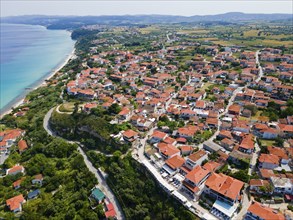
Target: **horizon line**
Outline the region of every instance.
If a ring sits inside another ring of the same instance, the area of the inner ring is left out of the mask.
[[[1,18],[13,17],[30,16],[51,16],[70,17],[72,16],[77,17],[83,17],[92,16],[96,17],[103,16],[176,16],[189,18],[187,17],[201,16],[199,17],[218,15],[222,15],[232,13],[238,13],[251,15],[251,14],[270,15],[276,14],[285,15],[293,15],[293,13],[282,13],[278,12],[266,13],[256,12],[258,13],[251,13],[236,11],[229,11],[227,12],[220,13],[214,14],[210,14],[200,15],[196,14],[187,16],[185,15],[167,14],[113,14],[95,15],[91,14],[85,15],[71,15],[45,14],[32,14],[14,15],[2,16],[0,15]]]

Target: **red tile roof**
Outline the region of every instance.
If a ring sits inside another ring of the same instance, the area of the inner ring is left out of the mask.
[[[293,133],[293,125],[287,125],[279,124],[279,126],[281,130],[281,131],[286,132],[288,132]]]
[[[261,154],[259,158],[259,162],[264,163],[269,163],[279,165],[279,157],[275,155],[271,154]]]
[[[114,209],[107,211],[105,213],[106,218],[115,217],[116,215],[116,213]]]
[[[181,151],[184,152],[190,152],[194,149],[193,148],[192,146],[188,146],[184,145],[185,146],[180,146]]]
[[[11,209],[9,210],[13,211],[19,208],[22,203],[26,201],[25,200],[22,194],[19,195],[14,197],[7,200],[6,201],[6,205]]]
[[[264,186],[270,184],[268,180],[256,179],[251,179],[249,183],[250,186],[255,186],[259,187],[260,186]]]
[[[185,138],[181,137],[180,137],[176,139],[177,142],[186,143],[187,141]]]
[[[138,135],[138,133],[130,129],[128,130],[127,130],[123,132],[123,136],[127,137],[125,138],[130,138],[134,137]]]
[[[28,148],[27,144],[25,140],[20,140],[18,143],[18,148],[20,152],[24,151],[24,150],[28,149]]]
[[[198,108],[204,108],[205,106],[205,101],[201,100],[197,100],[199,101],[196,101],[195,106]]]
[[[236,113],[239,114],[241,109],[241,106],[235,104],[231,105],[228,109],[228,111],[231,111]]]
[[[180,152],[181,151],[174,146],[170,144],[160,143],[159,142],[158,147],[161,153],[168,157],[171,157],[176,154]]]
[[[202,168],[201,166],[196,166],[195,168],[188,173],[185,177],[187,179],[188,179],[197,185],[200,181],[206,177],[206,176],[211,172],[207,170]]]
[[[43,175],[42,174],[38,174],[34,176],[34,180],[42,180],[43,179]]]
[[[210,118],[210,117],[206,119],[206,122],[209,126],[209,124],[212,125],[218,125],[218,118]]]
[[[188,126],[181,128],[178,129],[178,132],[182,135],[190,136],[190,137],[194,135],[198,130],[199,132],[199,128],[197,126],[189,125]]]
[[[221,164],[214,161],[209,161],[205,164],[204,164],[203,168],[211,172],[212,172],[218,169],[221,165]]]
[[[25,168],[24,167],[20,165],[17,165],[8,170],[8,174],[9,174],[16,172],[21,171]]]
[[[176,156],[170,158],[165,161],[168,166],[175,170],[176,169],[180,168],[185,162],[185,159],[180,156],[176,155]]]
[[[273,171],[274,170],[264,169],[259,169],[262,179],[263,178],[269,179],[270,177],[274,177],[275,175]]]
[[[2,141],[13,140],[21,136],[24,131],[19,129],[14,129],[12,130],[7,130],[3,132],[0,132],[0,136],[4,137],[3,138],[3,140]]]
[[[241,190],[244,184],[243,182],[233,178],[221,173],[219,174],[213,173],[207,180],[205,184],[208,187],[218,193],[233,200],[235,200],[240,193]]]
[[[188,158],[189,159],[195,162],[204,156],[208,154],[203,150],[202,149],[190,155]]]
[[[119,115],[126,115],[130,113],[130,110],[127,108],[123,108],[119,113]]]
[[[95,103],[86,103],[84,106],[84,108],[89,109],[96,108],[97,106],[97,104]]]
[[[285,220],[285,219],[284,215],[276,211],[275,211],[271,208],[265,206],[257,202],[253,202],[255,203],[251,204],[249,208],[248,207],[248,212],[250,212],[255,215],[260,217],[261,219],[268,220]]]
[[[232,139],[233,138],[231,132],[226,130],[221,130],[219,134],[219,135]]]
[[[13,181],[13,187],[15,188],[19,186],[20,186],[21,182],[25,179],[23,178],[22,178],[18,180],[17,179],[14,183]]]
[[[287,159],[285,160],[289,159],[289,157],[285,149],[283,148],[271,146],[268,146],[267,148],[270,154],[276,155],[277,156],[281,159]]]
[[[243,140],[241,142],[240,146],[241,148],[253,150],[254,148],[254,146],[253,135],[249,134],[245,136],[244,136]]]
[[[170,137],[167,137],[162,141],[168,144],[172,144],[176,142],[176,140]]]
[[[155,130],[152,135],[152,137],[158,138],[159,139],[163,139],[167,134],[163,132],[156,130]]]

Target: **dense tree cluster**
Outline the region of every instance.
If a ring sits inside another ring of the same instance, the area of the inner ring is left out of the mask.
[[[120,152],[116,152],[113,157],[106,157],[100,154],[96,154],[95,152],[89,152],[89,157],[94,163],[96,167],[103,166],[105,167],[108,174],[107,182],[112,189],[120,203],[127,219],[176,219],[187,220],[196,218],[193,214],[186,210],[181,204],[165,193],[154,179],[145,168],[137,162],[129,154],[123,158]]]
[[[87,148],[92,149],[96,149],[108,153],[112,153],[117,150],[124,152],[128,150],[129,146],[126,144],[122,144],[118,142],[114,139],[109,136],[112,134],[117,134],[123,127],[119,124],[110,124],[108,119],[110,116],[103,109],[99,108],[93,109],[91,114],[79,113],[71,114],[62,114],[55,112],[52,114],[51,121],[51,125],[54,130],[60,135],[65,138],[69,139],[76,140],[84,144]],[[113,107],[111,111],[115,111],[116,107]]]
[[[281,106],[279,105],[274,102],[270,102],[268,103],[268,107],[264,110],[263,115],[263,116],[267,116],[272,121],[276,121],[280,118],[285,118],[288,116],[289,116],[293,115],[293,100],[291,99],[290,98],[287,102],[287,107],[283,110],[281,110]]]

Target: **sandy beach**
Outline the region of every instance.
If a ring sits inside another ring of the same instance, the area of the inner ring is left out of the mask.
[[[0,115],[0,119],[7,114],[11,113],[13,108],[17,108],[18,106],[22,105],[27,94],[36,89],[42,86],[47,82],[45,81],[50,79],[64,67],[69,61],[71,59],[75,56],[75,47],[72,52],[67,56],[63,63],[62,63],[56,68],[52,71],[51,71],[41,79],[36,81],[33,85],[31,90],[25,90],[24,93],[19,96],[13,100],[5,107],[1,110]]]

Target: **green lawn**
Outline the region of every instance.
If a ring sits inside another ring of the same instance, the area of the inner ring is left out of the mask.
[[[65,103],[61,105],[60,104],[59,111],[62,112],[73,112],[74,108],[74,103],[68,102],[70,103]]]
[[[275,142],[274,140],[270,140],[260,139],[261,144],[264,146],[272,146],[276,143]]]
[[[1,132],[7,129],[5,125],[4,124],[0,124],[0,132]]]
[[[257,111],[256,115],[251,117],[251,120],[257,121],[259,116],[261,116],[262,112],[263,111],[258,110],[260,111]]]
[[[215,85],[215,84],[208,82],[204,83],[204,85],[199,89],[202,91],[204,91],[210,87],[208,86],[214,85]]]
[[[240,116],[239,119],[241,120],[250,121],[250,119],[246,117]]]

